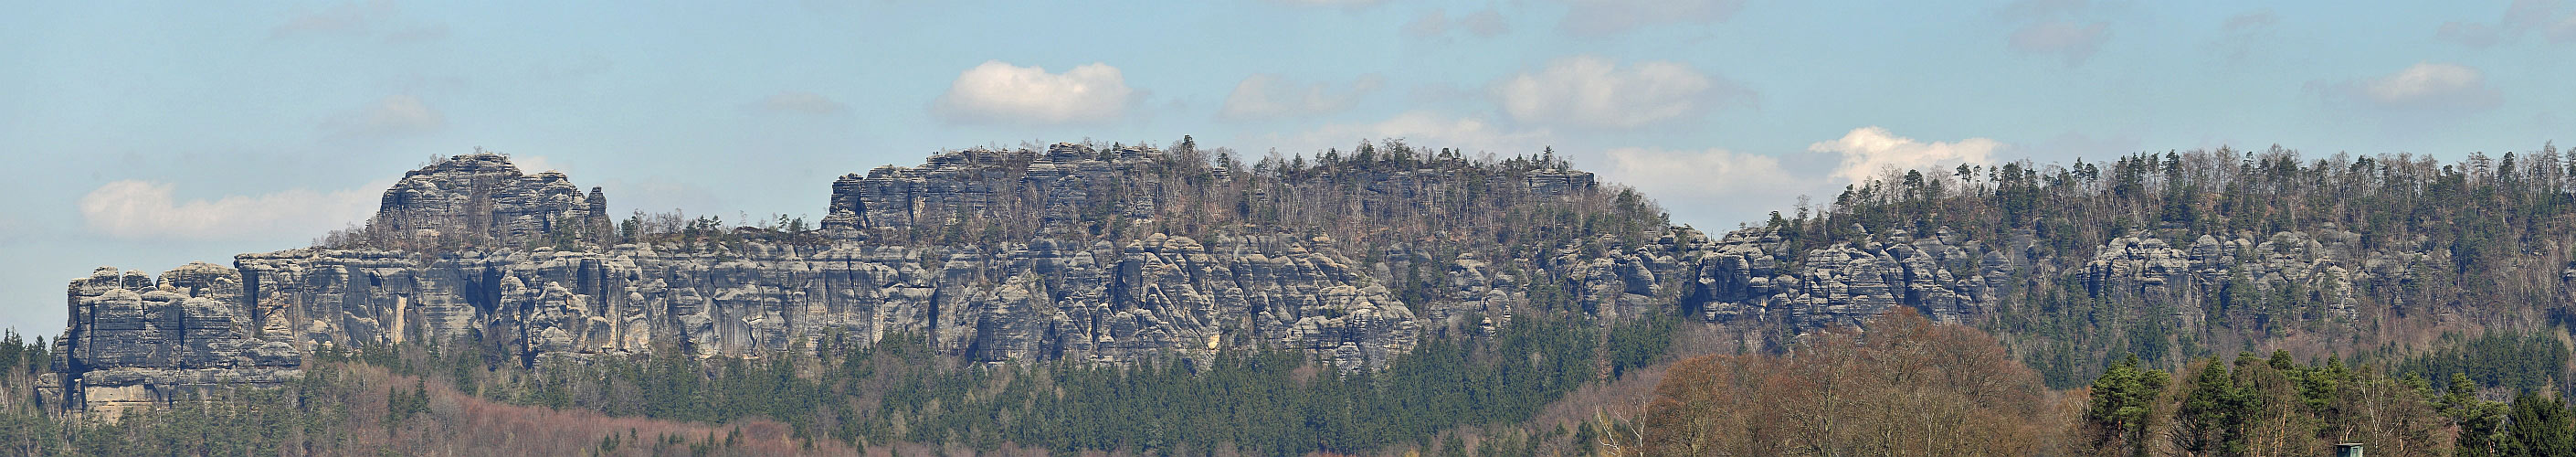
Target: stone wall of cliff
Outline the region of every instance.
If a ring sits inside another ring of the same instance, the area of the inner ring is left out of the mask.
[[[385,343],[495,345],[531,364],[670,351],[702,356],[761,356],[838,334],[872,342],[895,333],[925,335],[941,353],[986,362],[1073,360],[1116,363],[1244,350],[1303,350],[1347,371],[1382,366],[1442,329],[1487,329],[1529,312],[1565,313],[1605,323],[1656,315],[1678,315],[1743,330],[1793,335],[1905,306],[1942,321],[1974,322],[2035,281],[2075,280],[2102,297],[2136,297],[2171,306],[2186,322],[2227,287],[2312,290],[2346,316],[2355,288],[2402,282],[2434,253],[2363,250],[2331,228],[2170,244],[2154,236],[2108,239],[2092,258],[2073,258],[2040,245],[2027,230],[1980,241],[1943,228],[1927,234],[1859,229],[1852,240],[1800,248],[1762,227],[1717,235],[1666,224],[1636,195],[1546,160],[1472,163],[1449,156],[1283,169],[1268,161],[1241,171],[1155,149],[1059,144],[1044,150],[972,150],[939,153],[921,167],[884,167],[836,180],[820,234],[617,234],[608,228],[602,190],[583,193],[560,173],[523,174],[500,155],[462,155],[410,173],[389,191],[367,234],[347,245],[239,255],[231,267],[195,263],[155,278],[106,268],[72,283],[54,397],[68,410],[113,410],[181,399],[212,386],[259,386],[293,378],[303,350]]]
[[[87,277],[72,281],[67,292],[72,315],[64,334],[55,341],[54,375],[44,380],[47,401],[59,407],[99,412],[110,420],[130,409],[199,398],[233,388],[271,386],[294,380],[300,372],[302,352],[291,338],[276,332],[262,333],[259,321],[245,311],[243,278],[232,268],[194,262],[154,278],[142,272],[101,268]]]

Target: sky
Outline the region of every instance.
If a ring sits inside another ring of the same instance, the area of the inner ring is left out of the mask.
[[[2084,1],[1897,2],[1666,0],[1039,2],[803,1],[655,4],[620,2],[14,2],[0,21],[0,241],[0,325],[31,335],[56,335],[66,318],[65,283],[103,265],[158,273],[195,260],[228,265],[232,254],[290,249],[364,220],[393,179],[438,157],[482,149],[511,154],[524,169],[566,171],[578,185],[604,187],[613,212],[680,210],[735,219],[783,214],[819,218],[834,177],[885,165],[913,165],[938,150],[1083,140],[1167,145],[1184,136],[1245,155],[1308,154],[1381,138],[1509,156],[1550,148],[1607,181],[1637,188],[1660,202],[1678,223],[1723,230],[1792,207],[1800,195],[1827,202],[1845,185],[1889,168],[2096,160],[2144,151],[2283,146],[2312,155],[2406,153],[2444,157],[2535,150],[2576,128],[2576,0],[2413,2]]]

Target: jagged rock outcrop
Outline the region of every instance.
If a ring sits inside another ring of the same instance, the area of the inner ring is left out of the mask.
[[[823,225],[825,229],[862,229],[897,230],[972,222],[992,223],[1033,218],[1046,231],[1059,230],[1085,219],[1086,211],[1115,212],[1127,217],[1151,217],[1162,185],[1149,170],[1157,165],[1155,151],[1130,146],[1100,151],[1081,145],[1056,143],[1043,153],[978,149],[935,153],[920,167],[882,166],[863,175],[851,174],[837,179]]]
[[[1418,327],[1412,312],[1350,266],[1351,260],[1331,248],[1279,237],[1224,237],[1204,244],[1185,237],[1154,236],[1122,246],[1042,240],[981,248],[747,243],[743,249],[719,254],[627,244],[598,252],[516,251],[427,258],[386,251],[296,250],[241,256],[243,278],[258,286],[258,303],[282,312],[307,344],[355,344],[417,340],[440,342],[471,336],[502,342],[531,358],[636,353],[669,346],[700,355],[754,355],[789,349],[795,340],[816,341],[832,331],[874,340],[896,332],[927,334],[937,346],[983,361],[1067,358],[1106,361],[1143,360],[1163,351],[1204,353],[1233,346],[1329,351],[1356,367],[1381,364],[1411,349]]]
[[[383,194],[379,213],[369,223],[369,229],[397,237],[434,238],[443,235],[467,237],[466,242],[484,241],[501,246],[515,246],[546,240],[559,233],[577,239],[594,239],[609,233],[605,199],[596,186],[586,195],[561,172],[549,171],[525,175],[502,154],[479,153],[454,157],[408,173]]]
[[[69,285],[70,323],[55,345],[54,375],[48,379],[48,401],[114,418],[127,410],[215,395],[234,388],[272,386],[294,380],[300,373],[302,354],[289,338],[260,332],[257,317],[243,312],[244,282],[232,268],[195,262],[163,274],[156,280],[142,272],[103,268]]]
[[[1944,228],[1932,236],[1918,238],[1899,230],[1870,243],[1846,243],[1796,253],[1775,234],[1759,229],[1736,231],[1713,243],[1701,238],[1691,244],[1697,247],[1692,263],[1697,283],[1688,304],[1705,320],[1770,322],[1803,330],[1854,322],[1896,306],[1912,307],[1937,320],[1953,322],[1987,313],[2002,294],[2010,292],[2016,274],[2033,263],[2027,234],[1999,246],[1962,238]]]
[[[1181,165],[1163,151],[1140,147],[1099,148],[1061,142],[1039,151],[977,149],[937,153],[919,167],[886,166],[836,179],[823,227],[828,230],[898,231],[943,228],[952,224],[1003,225],[1015,233],[1049,234],[1082,232],[1086,225],[1110,218],[1149,219],[1200,209],[1167,207],[1165,200],[1203,190],[1211,183],[1235,178],[1232,170],[1216,166],[1197,173],[1175,173],[1174,169],[1199,166]],[[1551,198],[1588,194],[1601,189],[1592,173],[1565,169],[1542,169],[1513,174],[1474,173],[1447,167],[1320,170],[1307,182],[1354,186],[1359,192],[1337,194],[1350,200],[1323,202],[1341,214],[1370,214],[1422,210],[1430,217],[1453,216],[1442,208],[1488,209],[1465,203],[1486,193]],[[1314,189],[1280,185],[1247,189],[1238,212],[1294,204],[1323,196]]]
[[[2246,288],[2250,294],[2297,293],[2292,299],[2318,302],[2326,313],[2343,318],[2354,318],[2357,287],[2372,285],[2398,287],[2436,257],[2432,252],[2361,249],[2358,235],[2329,226],[2315,231],[2284,231],[2254,239],[2242,237],[2223,240],[2211,235],[2200,235],[2187,247],[2177,247],[2161,238],[2123,237],[2109,241],[2079,274],[2085,286],[2095,295],[2131,295],[2174,306],[2176,315],[2194,323],[2205,318],[2202,311],[2230,287]],[[2346,265],[2362,266],[2357,271]]]

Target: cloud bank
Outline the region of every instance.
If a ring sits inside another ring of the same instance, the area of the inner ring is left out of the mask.
[[[1667,61],[1640,62],[1623,68],[1609,59],[1591,56],[1579,56],[1555,60],[1538,71],[1522,73],[1496,82],[1490,90],[1505,112],[1515,119],[1525,122],[1599,128],[1633,128],[1697,116],[1716,106],[1752,100],[1753,93],[1724,80],[1701,73],[1686,64]]]
[[[2355,104],[2395,112],[2473,112],[2492,108],[2502,103],[2502,93],[2488,85],[2482,72],[2472,67],[2449,63],[2421,62],[2390,74],[2338,83],[2311,83],[2311,89],[2320,90],[2330,103]]]
[[[1428,111],[1410,111],[1379,122],[1356,124],[1332,124],[1307,132],[1289,140],[1281,152],[1302,154],[1329,148],[1349,148],[1358,142],[1393,138],[1404,139],[1413,146],[1435,148],[1456,148],[1470,153],[1489,152],[1499,155],[1529,154],[1537,152],[1552,140],[1547,130],[1520,130],[1510,129],[1482,119],[1446,116]]]
[[[1107,122],[1123,116],[1139,93],[1125,84],[1121,70],[1103,63],[1082,65],[1061,73],[1050,73],[1037,66],[1021,67],[994,59],[962,72],[932,106],[935,114],[952,122],[998,124],[1086,124]]]
[[[2004,147],[2004,143],[1985,138],[1971,138],[1954,142],[1923,142],[1895,135],[1881,127],[1872,126],[1853,129],[1840,139],[1810,144],[1808,150],[1812,152],[1838,154],[1843,159],[1829,176],[1850,183],[1857,183],[1870,179],[1887,170],[1924,169],[1940,169],[1945,166],[1963,163],[1990,164],[1996,151]]]
[[[381,190],[392,183],[385,180],[352,189],[326,192],[298,189],[262,195],[236,195],[205,199],[181,200],[171,183],[135,180],[109,182],[79,199],[78,206],[86,227],[114,238],[141,240],[193,240],[252,239],[281,236],[315,236],[365,220],[376,208]]]

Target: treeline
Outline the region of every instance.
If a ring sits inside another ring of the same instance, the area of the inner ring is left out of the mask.
[[[2458,333],[2445,334],[2433,350],[2406,358],[2395,366],[2394,373],[2462,374],[2481,388],[2499,388],[2517,392],[2552,391],[2560,395],[2575,393],[2564,375],[2570,352],[2566,344],[2548,332],[2490,331],[2475,337],[2465,337]]]
[[[51,371],[52,351],[42,336],[28,342],[13,329],[0,330],[0,410],[8,410],[30,407],[34,396],[38,376]]]
[[[2535,154],[2505,153],[2499,160],[2477,152],[2454,164],[2404,153],[2357,157],[2343,154],[2307,160],[2296,151],[2275,146],[2262,152],[2225,149],[2131,155],[2110,162],[2038,165],[2024,160],[1991,167],[1968,165],[1946,171],[1911,170],[1847,187],[1823,213],[1801,219],[1825,224],[1791,224],[1830,241],[1850,238],[1849,225],[1857,223],[1877,231],[1900,228],[1924,234],[1944,225],[1982,239],[1997,239],[2014,229],[2034,229],[2054,246],[2084,255],[2102,240],[2128,232],[2176,228],[2187,234],[2265,233],[2333,226],[2361,234],[2366,246],[2445,247],[2458,251],[2456,266],[2465,271],[2517,253],[2516,248],[2556,238],[2573,222],[2566,217],[2576,201],[2576,168],[2568,167],[2554,146],[2544,146]]]
[[[2208,358],[2193,362],[2179,377],[2141,367],[2133,360],[2116,364],[2093,384],[2081,429],[2082,440],[2106,454],[2179,453],[2185,455],[2326,455],[2339,443],[2364,443],[2371,455],[2436,456],[2449,454],[2456,442],[2476,447],[2478,436],[2492,432],[2492,423],[2482,421],[2485,403],[2478,403],[2462,377],[2452,391],[2436,391],[2420,377],[2391,377],[2369,367],[2349,368],[2338,358],[2315,364],[2297,363],[2287,352],[2276,352],[2267,358],[2244,352],[2231,361]]]
[[[1433,338],[1380,371],[1337,372],[1325,361],[1297,352],[1224,352],[1211,359],[1167,358],[1116,364],[1069,361],[1025,365],[972,363],[936,354],[919,336],[895,333],[871,344],[841,334],[824,338],[808,349],[755,359],[721,358],[701,362],[682,356],[542,362],[535,370],[521,370],[495,350],[435,352],[423,347],[380,345],[322,357],[388,367],[396,372],[452,379],[461,391],[494,401],[688,422],[729,423],[757,417],[785,422],[797,439],[835,442],[861,449],[910,443],[952,443],[980,451],[1028,448],[1065,452],[1099,451],[1208,453],[1221,450],[1269,455],[1370,451],[1392,447],[1429,447],[1433,437],[1453,427],[1519,424],[1568,391],[1602,378],[1601,367],[1625,371],[1652,362],[1672,340],[1674,318],[1646,319],[1604,329],[1572,313],[1521,315],[1477,338]],[[1556,446],[1572,446],[1564,434],[1555,434]]]
[[[401,376],[354,358],[308,363],[303,378],[282,388],[235,391],[206,397],[184,398],[151,410],[131,410],[112,422],[77,415],[61,416],[18,406],[0,411],[0,454],[64,456],[323,456],[348,455],[707,456],[780,455],[854,455],[847,447],[792,438],[781,423],[751,420],[715,425],[697,425],[633,418],[613,418],[594,412],[505,405],[458,392],[431,377]]]
[[[2193,360],[2175,374],[2151,368],[2135,357],[2125,357],[2082,388],[2054,391],[2043,388],[2032,371],[2006,355],[1999,342],[1970,327],[1930,322],[1902,308],[1860,325],[1809,335],[1783,354],[1710,355],[1677,362],[1656,390],[1657,398],[1634,425],[1623,424],[1603,442],[1607,449],[1638,455],[2068,455],[2287,456],[2332,455],[2339,444],[2360,444],[2373,456],[2576,456],[2576,411],[2549,390],[2525,390],[2508,402],[2482,399],[2480,383],[2464,372],[2451,372],[2440,385],[2414,374],[2391,375],[2372,365],[2349,365],[2337,357],[2302,363],[2285,351]],[[2492,339],[2529,341],[2518,334]]]

